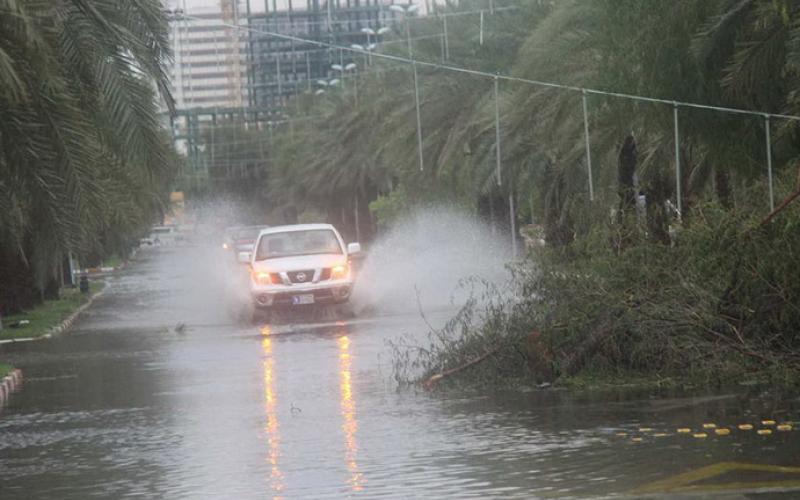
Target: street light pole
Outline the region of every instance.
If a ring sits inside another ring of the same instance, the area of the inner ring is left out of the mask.
[[[335,77],[334,79],[328,80],[323,79],[317,80],[317,84],[323,87],[333,87],[337,85],[341,81]],[[318,89],[315,93],[315,95],[320,95],[325,93],[325,89]]]
[[[445,57],[448,61],[450,59],[449,40],[448,36],[447,15],[442,15],[443,23],[443,35],[444,39]]]
[[[335,64],[331,66],[333,70],[340,72],[342,81],[342,88],[345,88],[344,80],[346,76],[345,73],[351,71],[357,71],[357,65],[351,62],[346,65],[339,64]],[[356,106],[358,103],[358,97],[357,82],[354,81],[354,86],[355,98]]]
[[[371,37],[376,36],[376,37],[384,34],[388,32],[390,28],[382,27],[376,30],[366,27],[361,29],[362,32],[366,34],[366,45],[365,47],[355,44],[352,45],[353,48],[363,49],[367,51],[367,62],[370,66],[372,63],[372,56],[371,52],[377,45],[371,42]]]
[[[339,65],[342,69],[344,66],[344,64],[343,49],[339,49]],[[342,72],[342,88],[346,88],[346,81],[345,83],[344,78],[343,69]]]
[[[407,15],[405,18],[407,43],[409,58],[413,58],[413,52],[411,40],[410,29],[410,25]]]
[[[358,97],[358,70],[355,64],[351,63],[354,67],[353,72],[354,78],[353,82],[354,94],[354,104],[357,109],[358,107],[359,102]]]
[[[403,17],[405,22],[406,28],[406,35],[409,57],[413,59],[413,51],[411,42],[410,25],[410,15],[418,10],[419,5],[414,4],[406,6],[398,5],[390,5],[390,10],[400,13]]]
[[[419,87],[417,66],[416,61],[412,61],[414,90],[415,94],[415,105],[417,129],[418,155],[419,167],[421,172],[424,171],[424,163],[423,146],[422,129],[420,107]]]
[[[308,91],[311,91],[311,80],[312,76],[311,75],[310,54],[307,50],[305,54],[306,70],[306,74]]]
[[[278,102],[282,104],[283,99],[282,90],[282,80],[280,55],[276,56],[276,70],[277,78]]]

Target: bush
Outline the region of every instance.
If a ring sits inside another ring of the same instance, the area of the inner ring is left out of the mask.
[[[503,381],[552,382],[592,373],[614,379],[622,375],[639,374],[645,377],[676,377],[719,382],[744,374],[791,374],[800,369],[800,333],[800,251],[800,213],[790,208],[766,225],[750,211],[728,211],[714,203],[694,208],[690,218],[677,234],[672,246],[653,242],[642,228],[630,231],[622,247],[613,243],[621,228],[614,224],[593,224],[589,232],[578,237],[567,249],[541,248],[515,269],[512,300],[497,292],[491,301],[472,300],[444,329],[432,331],[430,345],[420,351],[411,364],[407,355],[405,366],[417,367],[417,380],[443,373],[468,384]],[[397,370],[404,381],[415,379],[408,371]]]

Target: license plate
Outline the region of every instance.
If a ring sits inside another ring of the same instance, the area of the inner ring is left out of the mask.
[[[305,294],[303,295],[297,295],[292,298],[293,305],[299,305],[314,304],[314,294]]]

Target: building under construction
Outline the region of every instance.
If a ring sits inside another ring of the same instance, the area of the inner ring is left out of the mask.
[[[395,13],[389,8],[396,0],[165,0],[165,7],[170,15],[170,40],[175,56],[170,71],[172,91],[176,104],[176,113],[170,117],[173,139],[178,149],[188,156],[188,168],[181,177],[191,186],[201,186],[221,174],[224,178],[249,176],[246,172],[258,170],[260,162],[244,162],[206,151],[209,140],[214,141],[214,131],[222,132],[220,124],[232,125],[232,131],[239,127],[261,129],[284,117],[286,104],[293,95],[313,90],[317,82],[350,76],[331,68],[335,63],[345,67],[354,59],[348,52],[318,46],[315,41],[347,47],[377,41],[379,28],[392,23]],[[294,36],[300,40],[284,39],[274,34]],[[366,28],[373,30],[373,36],[364,32]]]
[[[312,42],[323,42],[348,47],[354,44],[366,45],[368,37],[363,30],[367,28],[377,32],[379,28],[392,22],[395,13],[388,8],[395,0],[265,0],[261,11],[255,13],[255,0],[248,0],[247,5],[249,33],[248,56],[249,64],[249,103],[251,107],[281,109],[290,97],[304,91],[312,90],[315,82],[333,77],[332,64],[346,65],[352,58],[351,54],[318,46]],[[311,43],[275,37],[271,34],[289,35],[311,41]],[[371,42],[378,41],[372,37]]]

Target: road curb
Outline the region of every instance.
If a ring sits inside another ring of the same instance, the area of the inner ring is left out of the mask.
[[[75,271],[75,276],[86,276],[90,278],[104,276],[124,270],[128,266],[129,262],[135,258],[139,250],[138,248],[133,250],[126,260],[122,261],[118,266],[110,267],[97,267],[81,269]]]
[[[13,393],[17,392],[20,388],[22,383],[22,372],[20,369],[16,369],[4,377],[0,382],[0,410],[8,403]]]
[[[82,276],[86,276],[90,278],[95,277],[102,276],[113,273],[123,270],[126,266],[127,261],[117,266],[113,267],[99,267],[80,269],[75,271],[75,276],[81,277]]]
[[[60,324],[53,328],[46,334],[40,338],[50,338],[61,334],[70,328],[84,310],[91,306],[95,300],[105,292],[109,285],[105,282],[104,288],[91,296],[88,301],[77,309]]]
[[[53,327],[45,334],[38,337],[29,337],[0,340],[0,349],[5,345],[26,342],[38,341],[52,338],[63,333],[69,329],[79,317],[82,312],[92,305],[94,301],[104,293],[110,287],[106,281],[103,289],[91,295],[87,302],[80,306],[74,311],[64,320],[59,324]]]

